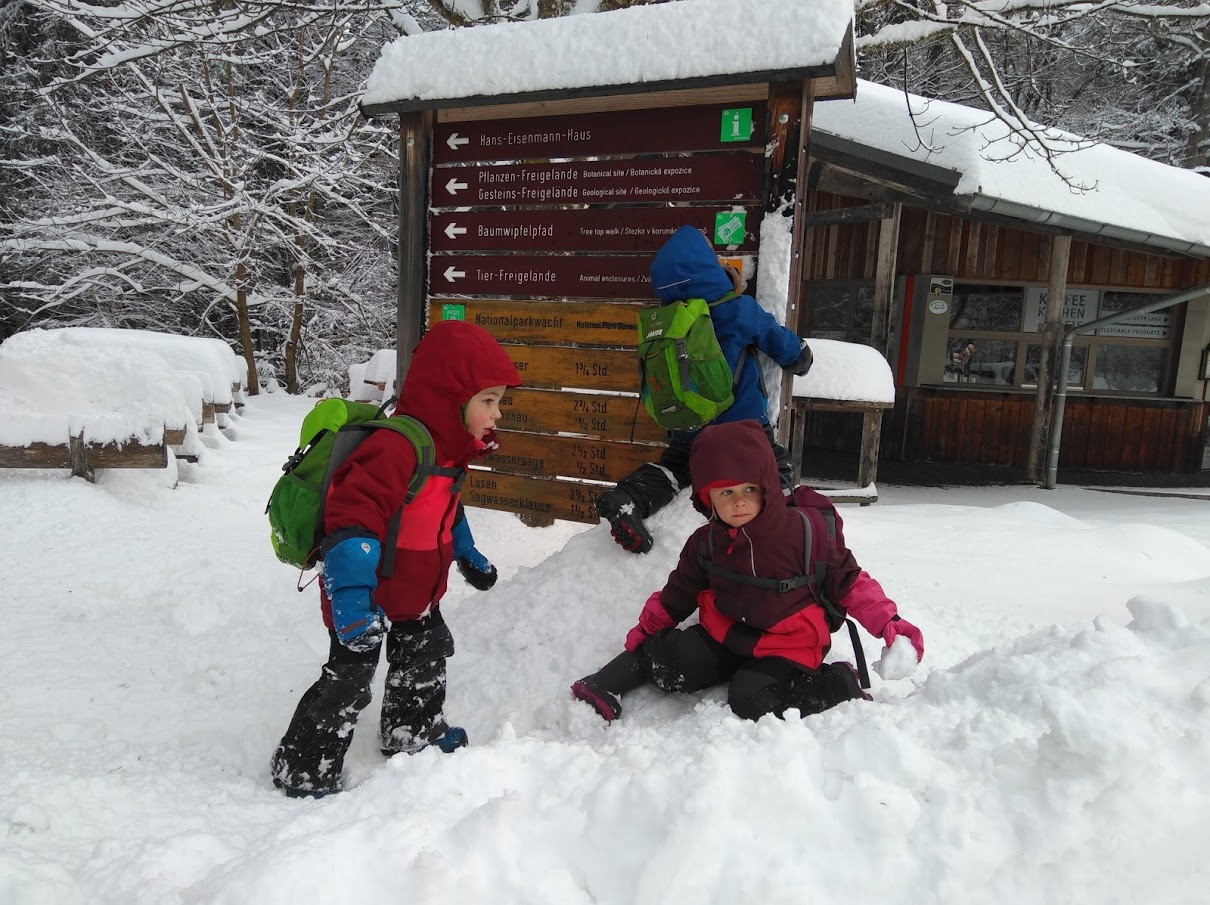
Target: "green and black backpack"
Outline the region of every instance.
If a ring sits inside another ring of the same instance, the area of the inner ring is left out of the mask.
[[[320,546],[323,539],[324,505],[332,478],[336,470],[360,444],[376,430],[390,429],[404,436],[416,450],[417,467],[410,480],[404,506],[416,497],[430,475],[450,476],[455,480],[450,493],[458,493],[466,469],[438,467],[435,463],[435,447],[428,429],[418,420],[409,416],[382,417],[393,399],[378,407],[370,403],[353,402],[339,398],[331,398],[318,403],[303,420],[298,447],[282,467],[283,474],[275,484],[265,510],[270,524],[273,549],[280,561],[305,570],[315,566],[320,557]],[[383,550],[382,577],[391,575],[402,507],[391,517]]]
[[[748,348],[742,353],[734,375],[718,342],[710,315],[711,309],[737,297],[736,293],[730,292],[712,302],[697,298],[642,309],[638,315],[640,396],[651,418],[666,430],[689,431],[704,427],[733,404],[736,374],[742,373]]]

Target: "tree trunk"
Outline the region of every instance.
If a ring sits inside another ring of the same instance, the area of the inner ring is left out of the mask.
[[[253,349],[246,288],[247,272],[245,264],[242,259],[237,263],[236,272],[237,282],[236,311],[241,342],[248,371],[247,390],[248,395],[258,395],[259,386]]]

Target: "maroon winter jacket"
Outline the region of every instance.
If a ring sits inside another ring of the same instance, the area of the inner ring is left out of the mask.
[[[496,448],[493,431],[481,442],[468,432],[463,421],[463,407],[477,393],[491,386],[520,386],[519,374],[504,350],[485,329],[462,321],[442,321],[432,326],[415,349],[395,412],[419,419],[432,434],[438,466],[462,466]],[[449,567],[453,559],[451,531],[459,497],[449,491],[454,479],[431,475],[416,498],[403,509],[392,576],[379,579],[373,598],[392,621],[417,618],[434,608],[445,592]],[[372,433],[334,474],[325,507],[325,533],[362,528],[385,542],[389,519],[403,504],[417,460],[411,443],[395,431],[379,430]],[[326,592],[322,596],[325,624],[331,627],[330,607]]]
[[[695,505],[712,519],[687,539],[676,567],[659,595],[659,602],[674,622],[680,623],[698,609],[700,623],[712,637],[737,654],[752,657],[777,656],[811,669],[818,667],[830,646],[830,632],[812,586],[802,587],[784,593],[747,584],[705,571],[698,558],[713,539],[713,563],[735,573],[762,578],[784,579],[803,575],[806,567],[805,533],[801,516],[789,507],[780,487],[776,459],[761,426],[752,420],[707,426],[695,441],[690,458]],[[718,481],[759,484],[764,490],[764,509],[746,525],[734,529],[712,515],[704,489]],[[894,606],[862,571],[844,543],[838,520],[836,541],[831,544],[823,591],[831,600],[850,604],[846,597],[858,582],[894,611]],[[807,510],[813,517],[813,530],[827,532],[822,517]]]

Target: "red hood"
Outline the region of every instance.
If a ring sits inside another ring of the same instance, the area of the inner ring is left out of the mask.
[[[470,399],[484,389],[494,386],[516,387],[521,385],[519,374],[506,352],[487,331],[476,325],[461,321],[440,321],[431,327],[414,350],[395,413],[411,415],[426,425],[433,436],[437,448],[456,462],[465,462],[478,455],[484,446],[466,430],[462,409]]]
[[[709,504],[702,501],[702,492],[713,483],[726,480],[729,484],[749,482],[757,484],[764,490],[764,510],[752,521],[763,520],[771,508],[785,508],[775,456],[761,425],[752,419],[735,422],[708,425],[697,437],[692,447],[689,464],[693,483],[693,505],[706,516],[713,516]]]

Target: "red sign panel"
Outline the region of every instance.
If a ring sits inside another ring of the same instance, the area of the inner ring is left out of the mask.
[[[715,246],[721,251],[751,252],[757,248],[760,209],[755,207],[708,206],[704,207],[497,211],[433,212],[430,223],[430,247],[435,252],[488,251],[492,250],[654,252],[681,226],[690,225],[702,230],[708,238],[717,238],[727,244]],[[740,229],[726,229],[738,221]],[[738,218],[731,216],[737,211],[745,216]],[[720,235],[719,221],[726,224]]]
[[[563,296],[594,298],[650,299],[653,295],[648,274],[652,256],[565,256],[491,255],[479,256],[435,255],[430,257],[430,285],[435,294],[456,294],[528,297]]]
[[[435,164],[481,161],[695,151],[714,151],[764,147],[766,110],[763,101],[730,105],[715,105],[487,121],[440,123],[435,126],[433,159]]]
[[[432,202],[434,207],[481,205],[547,205],[685,201],[717,201],[741,198],[754,199],[760,195],[764,164],[763,157],[749,153],[703,157],[654,158],[624,160],[502,166],[478,166],[444,169],[433,173]]]

